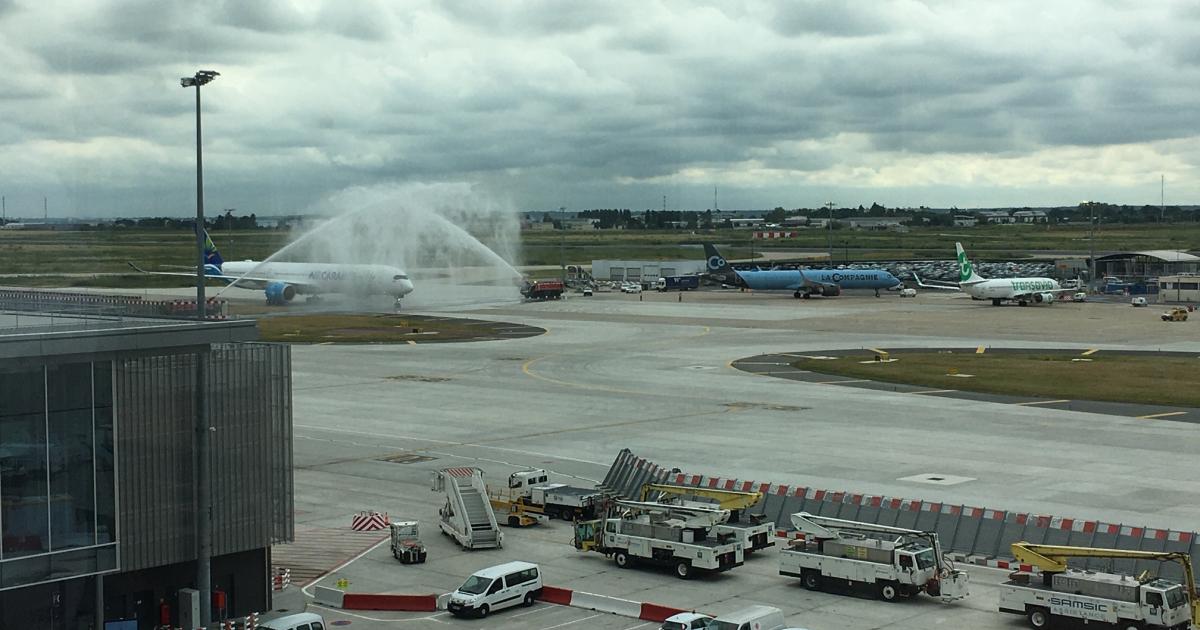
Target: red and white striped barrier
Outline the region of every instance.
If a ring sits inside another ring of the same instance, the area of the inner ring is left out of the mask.
[[[354,531],[370,531],[384,529],[388,528],[390,524],[390,518],[386,513],[382,514],[374,511],[363,511],[352,517],[352,524],[351,526]]]
[[[273,591],[279,591],[283,590],[291,584],[290,569],[282,568],[276,568],[271,580],[271,586]]]
[[[673,615],[688,611],[688,610],[651,603],[629,600],[550,586],[543,587],[542,601],[549,603],[580,608],[624,616],[650,622],[661,622]]]

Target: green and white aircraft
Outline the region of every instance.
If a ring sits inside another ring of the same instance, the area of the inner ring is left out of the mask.
[[[1077,289],[1063,288],[1054,279],[1042,277],[1027,277],[992,279],[986,279],[978,275],[960,243],[956,243],[957,259],[959,270],[959,282],[956,286],[923,283],[920,278],[916,279],[919,287],[948,290],[962,290],[974,299],[990,300],[997,307],[1005,302],[1015,302],[1022,306],[1033,304],[1051,304],[1065,294],[1073,293]]]

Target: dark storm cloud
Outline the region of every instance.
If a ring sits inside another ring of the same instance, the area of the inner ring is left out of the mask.
[[[798,205],[847,190],[839,199],[890,194],[944,199],[980,184],[976,199],[1024,188],[1046,200],[1103,182],[1117,191],[1162,172],[1181,181],[1200,181],[1195,138],[1200,111],[1197,29],[1200,13],[1192,4],[1157,5],[1013,2],[1002,6],[898,0],[859,7],[835,2],[600,3],[520,2],[196,2],[149,0],[53,7],[0,0],[0,62],[8,71],[0,102],[0,171],[18,188],[76,190],[80,213],[102,200],[124,198],[123,208],[154,208],[188,201],[171,191],[193,178],[193,92],[179,88],[178,78],[205,67],[222,73],[204,92],[207,193],[231,207],[302,207],[340,187],[391,181],[477,180],[529,206],[604,206],[671,193],[678,203],[710,204],[714,184],[748,206]]]

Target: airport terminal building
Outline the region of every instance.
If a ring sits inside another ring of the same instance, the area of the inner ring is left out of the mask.
[[[258,335],[253,321],[196,322],[129,318],[0,314],[0,628],[84,629],[89,628],[153,628],[167,618],[172,626],[180,623],[180,590],[195,586],[197,543],[196,370],[201,352],[206,358],[208,415],[211,434],[212,539],[212,588],[223,592],[224,607],[214,618],[270,609],[270,545],[293,538],[290,349],[284,345],[253,343]]]

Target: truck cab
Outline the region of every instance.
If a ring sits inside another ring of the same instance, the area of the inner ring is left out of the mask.
[[[543,469],[520,471],[510,474],[508,481],[510,489],[525,489],[538,484],[544,484],[548,482],[547,472]]]

